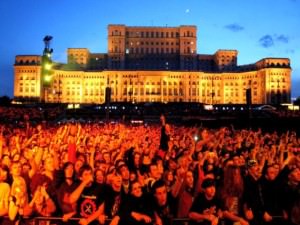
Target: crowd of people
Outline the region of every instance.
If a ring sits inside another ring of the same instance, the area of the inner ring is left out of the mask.
[[[232,126],[213,129],[202,127],[187,127],[168,124],[162,115],[161,124],[151,125],[138,124],[134,125],[119,123],[76,123],[68,122],[63,124],[47,123],[31,124],[30,119],[24,115],[23,125],[13,128],[8,124],[0,125],[0,224],[27,223],[29,218],[58,216],[63,219],[54,223],[76,224],[147,225],[145,224],[168,225],[174,222],[174,218],[184,220],[177,222],[182,224],[239,225],[285,225],[300,224],[300,138],[293,130],[284,133],[272,132],[262,132],[262,130],[236,129]]]

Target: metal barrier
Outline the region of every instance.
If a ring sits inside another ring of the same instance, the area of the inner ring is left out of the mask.
[[[22,218],[22,220],[26,222],[26,224],[34,225],[47,224],[45,225],[56,224],[68,224],[68,222],[74,222],[78,221],[83,218],[74,218],[76,217],[71,218],[66,222],[64,222],[62,217],[36,217],[30,218],[32,217],[30,217]],[[170,221],[171,225],[184,225],[188,224],[189,220],[189,218],[171,218]],[[111,220],[112,219],[106,219],[104,224],[108,224]],[[9,218],[7,217],[6,217],[7,219]]]
[[[70,223],[73,224],[81,219],[83,218],[78,218],[74,217],[70,218],[67,222],[64,222],[62,217],[26,217],[21,219],[27,225],[66,225]],[[169,225],[188,225],[190,221],[190,219],[188,218],[170,218],[170,222]],[[224,225],[225,223],[226,222],[222,219],[220,219],[219,222],[220,225]],[[105,219],[105,225],[108,225],[109,223],[112,219]],[[281,216],[272,216],[276,219],[283,219],[283,217]],[[8,220],[10,219],[6,216],[2,217]],[[154,221],[153,223],[149,223],[149,225],[155,225]],[[1,221],[1,216],[0,219],[0,225],[2,224]],[[98,224],[100,225],[99,221]],[[25,224],[24,223],[20,223],[23,224]]]

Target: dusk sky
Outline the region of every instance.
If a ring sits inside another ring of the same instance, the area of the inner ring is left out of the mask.
[[[0,51],[0,96],[7,95],[13,98],[13,63],[16,55],[41,55],[44,47],[43,39],[45,35],[53,36],[51,46],[54,50],[53,61],[66,62],[67,56],[67,48],[87,48],[93,53],[107,53],[107,24],[124,24],[130,26],[164,26],[197,25],[197,46],[198,54],[213,54],[219,49],[234,49],[238,51],[238,65],[250,64],[267,57],[277,57],[290,58],[292,69],[292,97],[300,96],[300,0],[115,0],[111,1],[105,0],[0,0],[0,28],[1,32]]]

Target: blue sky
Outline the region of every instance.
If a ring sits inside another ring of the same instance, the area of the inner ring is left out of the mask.
[[[264,57],[290,57],[292,69],[292,97],[300,96],[300,0],[116,0],[112,1],[100,0],[0,0],[0,28],[1,32],[0,51],[0,96],[4,95],[13,96],[13,67],[15,55],[42,54],[44,44],[42,40],[45,35],[53,36],[51,46],[54,50],[53,58],[55,61],[66,62],[66,54],[67,48],[76,47],[85,47],[94,53],[102,53],[107,52],[107,24],[125,24],[131,26],[165,26],[196,25],[198,29],[197,36],[198,54],[212,54],[219,49],[233,49],[238,50],[238,65],[254,63]]]

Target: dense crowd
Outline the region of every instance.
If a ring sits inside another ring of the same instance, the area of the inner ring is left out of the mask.
[[[233,224],[237,225],[280,224],[300,224],[300,153],[300,139],[294,131],[265,133],[260,130],[236,129],[232,126],[213,129],[202,127],[186,127],[167,124],[162,116],[160,125],[131,125],[119,123],[75,123],[55,124],[41,123],[33,126],[25,115],[24,125],[13,129],[9,124],[0,126],[0,224],[27,223],[23,218],[41,216],[60,216],[64,223],[79,224],[143,225],[148,224],[167,225],[171,223],[173,218],[189,218],[189,224]],[[81,218],[75,222],[69,218]]]

